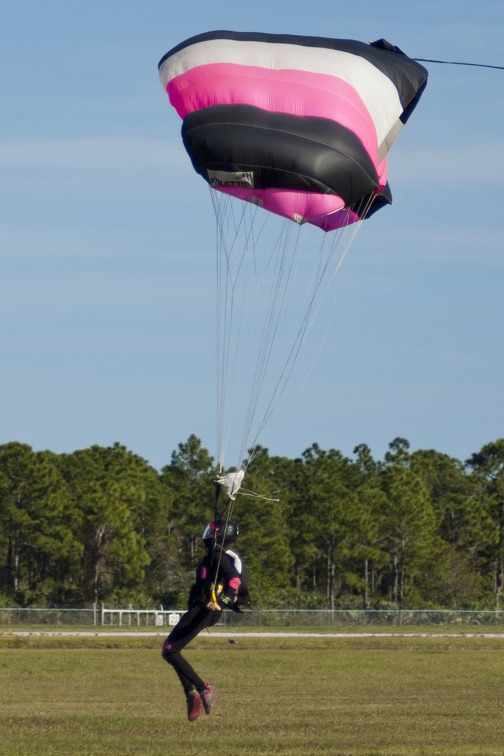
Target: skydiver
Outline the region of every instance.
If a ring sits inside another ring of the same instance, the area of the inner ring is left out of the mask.
[[[161,655],[174,669],[181,683],[186,697],[188,718],[190,722],[196,720],[203,709],[208,716],[211,712],[216,696],[216,688],[202,680],[181,653],[187,644],[191,641],[204,629],[214,625],[221,619],[223,607],[241,612],[240,604],[248,603],[247,574],[241,555],[229,547],[236,542],[239,532],[237,524],[231,520],[220,519],[208,524],[201,535],[206,548],[206,553],[196,570],[196,578],[189,595],[188,610],[181,618],[164,642]]]

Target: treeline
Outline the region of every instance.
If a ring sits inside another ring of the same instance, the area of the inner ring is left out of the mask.
[[[491,442],[464,462],[433,450],[410,451],[406,439],[396,438],[381,461],[374,460],[367,445],[357,446],[351,459],[334,450],[324,450],[314,444],[297,459],[270,456],[267,449],[260,448],[248,468],[243,487],[235,503],[234,516],[241,528],[240,544],[251,574],[251,594],[257,607],[346,608],[410,607],[499,609],[504,582],[504,439]],[[215,462],[194,435],[173,452],[171,462],[159,472],[119,443],[109,448],[95,446],[69,454],[33,451],[30,446],[15,442],[0,446],[0,606],[84,606],[96,601],[112,605],[183,607],[202,548],[201,531],[213,515]]]

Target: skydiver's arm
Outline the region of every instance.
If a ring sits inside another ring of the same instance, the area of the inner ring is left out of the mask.
[[[241,584],[241,577],[226,553],[222,553],[219,572],[219,583],[223,588],[218,598],[218,602],[221,608],[226,607],[232,607],[236,601],[238,596],[238,591]]]

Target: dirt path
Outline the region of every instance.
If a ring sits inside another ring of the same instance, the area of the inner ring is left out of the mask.
[[[352,633],[338,632],[261,632],[220,631],[208,633],[214,638],[293,638],[297,637],[308,638],[337,638],[348,639],[381,637],[394,638],[473,638],[504,639],[504,633],[472,632],[455,632],[451,633],[443,632],[438,633],[432,632],[356,632]],[[52,636],[91,637],[155,637],[164,638],[169,631],[168,626],[165,630],[147,631],[112,630],[70,631],[49,630],[37,631],[18,631],[0,630],[0,637],[48,637]]]

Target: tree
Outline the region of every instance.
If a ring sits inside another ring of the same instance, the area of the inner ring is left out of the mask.
[[[131,474],[132,468],[136,463],[124,447],[117,444],[106,449],[96,445],[86,450],[62,456],[61,467],[70,488],[75,510],[77,534],[82,547],[81,568],[81,581],[85,596],[94,602],[103,601],[116,589],[134,589],[142,584],[145,568],[149,562],[149,557],[145,549],[145,541],[138,529],[140,503],[144,498],[145,492],[141,479]]]
[[[202,544],[201,536],[206,522],[213,518],[215,501],[215,481],[216,473],[213,459],[195,435],[191,435],[185,443],[179,443],[177,451],[173,452],[170,465],[163,467],[161,481],[172,497],[173,503],[170,509],[170,519],[168,525],[168,533],[177,543],[179,565],[177,573],[177,581],[180,592],[187,593]]]
[[[405,601],[407,584],[412,585],[415,578],[421,576],[426,567],[435,556],[436,550],[436,535],[434,514],[427,490],[421,479],[403,466],[404,459],[400,464],[391,464],[383,471],[383,489],[386,495],[383,528],[390,557],[391,575],[390,587],[391,599],[403,608]]]
[[[312,504],[310,486],[310,477],[307,473],[306,466],[303,460],[299,458],[289,462],[288,469],[285,470],[285,479],[280,493],[283,503],[288,531],[289,545],[293,560],[294,580],[294,586],[298,596],[304,595],[305,602],[309,601],[308,596],[313,597],[316,586],[316,572],[313,568],[317,561],[319,554],[315,539],[315,535],[317,527],[316,518]]]
[[[358,545],[357,552],[362,564],[360,586],[363,609],[369,608],[373,596],[378,595],[378,590],[380,579],[380,570],[388,563],[387,555],[384,549],[385,541],[383,534],[384,513],[386,509],[386,496],[382,488],[382,476],[383,464],[374,460],[368,445],[360,444],[353,450],[356,457],[351,469],[352,488],[357,494],[361,515],[358,528],[355,533]]]
[[[293,583],[293,557],[289,542],[289,529],[286,517],[288,505],[288,484],[291,466],[290,461],[279,457],[270,457],[266,448],[256,447],[252,461],[247,469],[241,495],[237,496],[233,517],[238,521],[240,529],[239,547],[243,552],[251,578],[251,593],[254,599],[259,595],[262,605],[269,605],[273,596],[277,606],[283,596],[287,595]],[[245,494],[250,491],[253,495],[249,497]]]
[[[504,439],[498,439],[497,441],[487,444],[478,453],[474,453],[466,463],[473,472],[473,479],[477,485],[478,497],[478,503],[483,505],[492,521],[494,527],[492,540],[488,548],[488,554],[490,562],[493,566],[493,588],[496,611],[500,608],[502,593],[504,586]]]
[[[436,519],[436,529],[440,538],[440,544],[436,559],[424,582],[425,594],[432,600],[453,608],[473,605],[477,602],[482,590],[482,581],[480,573],[482,565],[481,556],[487,544],[491,527],[489,517],[475,493],[474,483],[466,473],[463,462],[433,450],[419,450],[410,456],[410,468],[422,479],[428,490]]]
[[[409,441],[401,437],[396,437],[389,445],[389,450],[385,455],[385,463],[389,465],[399,465],[405,467],[409,467],[409,451],[410,445]]]
[[[42,598],[51,592],[51,587],[64,585],[66,579],[74,572],[79,546],[71,531],[69,514],[70,500],[69,491],[54,461],[54,456],[47,452],[36,453],[27,445],[13,442],[0,447],[0,526],[6,542],[3,583],[8,592],[15,593],[23,590],[26,596]],[[57,593],[62,597],[61,590]]]
[[[313,566],[315,584],[315,574],[325,587],[325,593],[331,608],[335,608],[337,597],[341,595],[345,587],[354,588],[359,578],[352,572],[351,565],[356,556],[356,542],[355,535],[361,515],[356,494],[351,490],[351,462],[336,450],[323,451],[316,443],[303,453],[307,482],[307,488],[312,516],[314,541],[318,554]],[[319,569],[324,564],[324,575]]]

